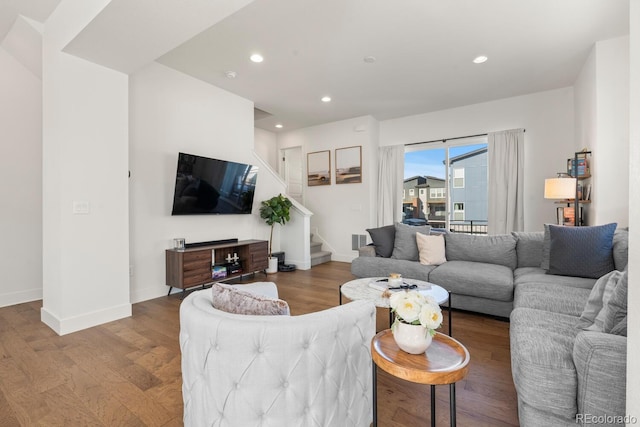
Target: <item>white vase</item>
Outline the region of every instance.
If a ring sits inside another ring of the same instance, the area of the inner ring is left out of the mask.
[[[395,341],[400,349],[411,354],[419,354],[424,353],[432,342],[432,337],[427,328],[421,325],[413,325],[396,321],[392,327],[392,331]]]
[[[278,258],[276,257],[270,257],[268,260],[268,267],[266,271],[267,274],[271,274],[279,272],[278,271]]]

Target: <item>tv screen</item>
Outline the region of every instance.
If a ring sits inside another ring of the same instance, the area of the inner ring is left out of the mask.
[[[213,214],[250,214],[252,209],[257,174],[258,168],[251,165],[210,158],[183,153],[179,153],[175,186],[172,215]]]

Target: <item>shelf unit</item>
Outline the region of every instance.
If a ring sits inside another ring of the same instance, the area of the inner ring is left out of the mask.
[[[584,226],[584,214],[582,205],[589,204],[591,203],[591,194],[589,194],[587,198],[585,198],[586,194],[585,181],[588,182],[591,178],[590,160],[592,152],[584,149],[583,151],[575,152],[573,159],[568,159],[568,166],[567,171],[570,176],[577,179],[576,180],[575,198],[563,201],[559,201],[559,203],[565,203],[569,205],[573,204],[574,214],[574,226]],[[582,166],[582,175],[580,172],[579,160],[584,160],[584,166]],[[580,189],[582,186],[582,192]]]
[[[268,242],[263,240],[244,240],[239,242],[210,245],[184,249],[167,249],[165,253],[166,257],[166,284],[169,288],[168,296],[173,288],[185,289],[197,286],[203,286],[221,280],[212,278],[212,265],[222,265],[228,263],[227,257],[236,254],[243,268],[237,274],[229,275],[222,280],[226,280],[266,270],[268,266]]]

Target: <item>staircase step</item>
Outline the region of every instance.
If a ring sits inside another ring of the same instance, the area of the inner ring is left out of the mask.
[[[319,251],[311,254],[311,265],[312,267],[319,264],[325,263],[331,261],[331,257],[332,253],[329,251]]]
[[[312,242],[314,241],[310,242],[310,251],[312,254],[317,252],[321,251],[322,245],[322,243],[320,242]]]

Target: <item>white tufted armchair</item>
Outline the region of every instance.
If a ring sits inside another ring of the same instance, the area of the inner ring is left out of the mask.
[[[184,415],[184,426],[246,427],[250,426],[277,427],[347,426],[352,427],[369,426],[372,420],[372,388],[370,342],[375,333],[375,306],[369,301],[356,301],[319,312],[298,316],[260,316],[231,314],[212,308],[211,291],[204,290],[192,293],[183,300],[180,310],[180,341],[182,356]]]

